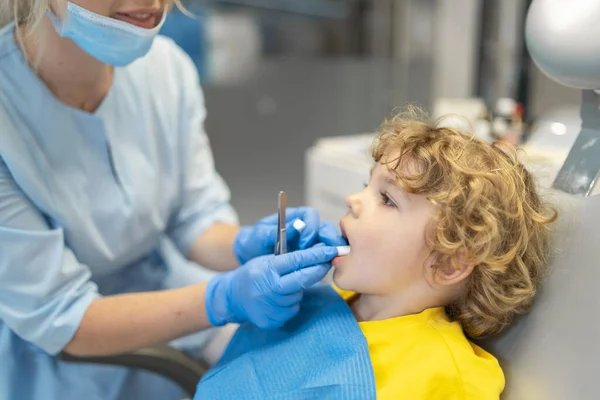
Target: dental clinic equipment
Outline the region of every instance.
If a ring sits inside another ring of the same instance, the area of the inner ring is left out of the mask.
[[[550,78],[566,86],[582,89],[582,100],[581,111],[582,125],[581,130],[564,164],[554,182],[553,188],[568,193],[587,197],[592,193],[600,171],[600,157],[595,156],[600,153],[600,112],[598,106],[600,102],[600,44],[597,40],[600,30],[597,19],[600,14],[600,3],[594,0],[581,0],[577,2],[549,0],[536,0],[531,4],[527,17],[525,33],[528,49],[534,62]]]
[[[552,244],[553,255],[549,274],[530,314],[522,317],[506,334],[485,344],[504,364],[507,378],[511,380],[504,394],[504,399],[553,400],[598,398],[598,368],[600,364],[600,349],[598,342],[600,327],[597,317],[600,311],[597,300],[597,290],[600,274],[598,267],[598,245],[600,238],[600,197],[594,194],[598,189],[596,184],[600,165],[600,43],[597,39],[600,34],[600,3],[596,0],[533,0],[528,12],[525,31],[528,50],[535,64],[551,79],[565,86],[581,89],[582,99],[580,111],[581,121],[568,118],[579,132],[553,185],[554,189],[550,194],[553,202],[559,210],[559,216]],[[560,136],[565,135],[572,124],[561,121],[558,125],[548,124],[547,128]]]
[[[278,225],[277,234],[274,252],[275,255],[279,255],[287,253],[286,214],[287,201],[287,197],[286,192],[280,191],[278,195],[278,219],[277,223]]]

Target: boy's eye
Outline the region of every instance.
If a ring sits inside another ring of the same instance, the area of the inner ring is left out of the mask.
[[[385,206],[392,207],[396,207],[396,205],[393,201],[386,193],[380,192],[380,194],[382,201]]]

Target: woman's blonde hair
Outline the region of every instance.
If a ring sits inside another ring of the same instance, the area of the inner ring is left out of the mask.
[[[411,107],[406,111],[383,123],[372,149],[373,158],[378,162],[384,157],[389,169],[396,175],[398,184],[410,193],[425,195],[436,208],[426,240],[431,249],[430,266],[435,267],[467,262],[475,266],[462,296],[446,308],[451,319],[460,321],[466,333],[473,337],[497,334],[510,322],[513,316],[527,311],[545,270],[549,247],[549,224],[556,219],[556,212],[543,203],[538,193],[532,176],[518,160],[514,147],[500,142],[488,143],[454,129],[440,126],[440,120],[432,125],[427,123],[425,114],[417,108]]]

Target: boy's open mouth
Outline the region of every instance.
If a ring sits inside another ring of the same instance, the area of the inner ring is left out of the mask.
[[[339,227],[340,225],[341,236],[349,243],[347,234],[345,230],[342,222],[340,221]]]

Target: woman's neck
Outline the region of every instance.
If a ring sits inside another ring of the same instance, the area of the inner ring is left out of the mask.
[[[102,63],[86,53],[70,39],[60,37],[53,27],[48,17],[45,17],[34,31],[30,31],[24,26],[17,27],[23,40],[23,49],[28,61],[53,94],[60,100],[69,106],[92,113],[97,109],[108,92],[113,81],[113,67]]]

